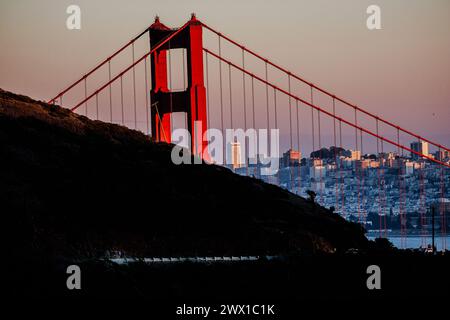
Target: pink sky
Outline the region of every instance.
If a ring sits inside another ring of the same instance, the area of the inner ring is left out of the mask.
[[[191,12],[196,12],[199,19],[318,85],[402,126],[445,145],[450,145],[450,2],[446,0],[370,0],[260,1],[256,0],[238,1],[191,1],[153,0],[131,1],[40,1],[22,0],[18,1],[1,1],[0,6],[0,88],[27,95],[37,99],[47,100],[149,25],[158,13],[163,22],[174,27],[182,25],[189,17]],[[82,30],[70,31],[65,27],[66,9],[69,4],[78,4],[82,11]],[[366,8],[371,4],[380,5],[382,12],[382,30],[370,31],[366,28]]]

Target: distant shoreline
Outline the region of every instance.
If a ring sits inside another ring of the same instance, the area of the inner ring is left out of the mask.
[[[406,234],[406,237],[420,237],[422,236],[427,237],[431,237],[431,231],[427,231],[427,233],[423,234],[419,231],[411,231]],[[397,230],[393,230],[391,231],[387,231],[387,236],[390,237],[402,237],[401,231]],[[371,237],[375,236],[379,234],[379,230],[368,230],[366,235]],[[439,233],[441,232],[436,232],[434,237],[439,237],[439,238],[444,236],[446,237],[450,237],[449,233],[444,234],[446,235]],[[382,233],[383,233],[384,236],[384,230]]]

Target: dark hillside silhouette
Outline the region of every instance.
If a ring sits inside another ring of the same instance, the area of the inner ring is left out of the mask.
[[[391,248],[388,241],[368,242],[359,225],[349,222],[315,203],[258,180],[236,175],[226,169],[213,165],[173,165],[170,159],[171,145],[153,143],[143,134],[120,126],[90,120],[57,106],[53,106],[0,90],[0,202],[5,236],[7,240],[6,272],[6,287],[13,297],[78,297],[176,299],[242,299],[336,299],[383,297],[389,300],[397,298],[400,291],[413,298],[429,295],[441,297],[440,289],[448,287],[448,277],[442,278],[448,268],[448,256],[430,257]],[[104,259],[116,252],[138,257],[257,255],[278,255],[277,259],[232,263],[134,263],[119,265]],[[365,284],[367,266],[375,263],[383,267],[383,293],[368,291]],[[66,267],[72,264],[78,264],[82,271],[82,290],[72,291],[66,289]]]
[[[211,165],[173,165],[170,158],[171,145],[152,143],[146,135],[121,126],[90,120],[60,107],[47,104],[1,90],[0,95],[0,156],[2,163],[0,170],[0,188],[2,211],[8,222],[11,239],[16,247],[32,248],[65,255],[75,254],[101,256],[107,250],[112,248],[136,255],[251,254],[279,254],[297,252],[329,252],[365,247],[367,243],[359,226],[348,222],[327,210],[277,187],[252,178],[239,176],[222,167]]]

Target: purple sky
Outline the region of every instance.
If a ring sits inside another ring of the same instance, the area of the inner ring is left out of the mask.
[[[153,0],[131,1],[41,1],[22,0],[18,1],[1,1],[0,6],[0,88],[47,100],[149,25],[158,13],[163,22],[172,27],[181,26],[189,17],[191,12],[196,12],[199,19],[310,81],[348,100],[413,131],[448,146],[450,142],[450,2],[446,0],[385,0],[367,1],[363,0],[267,1],[250,0],[244,1],[189,1]],[[65,27],[66,9],[69,4],[79,4],[82,14],[82,30],[70,31]],[[380,5],[382,12],[382,30],[369,31],[366,27],[366,8],[371,4]],[[331,140],[330,129],[333,122],[324,122],[324,143]],[[205,34],[205,46],[215,48],[214,38]],[[326,100],[319,98],[318,103],[327,104]],[[287,126],[286,117],[280,119]],[[308,139],[306,128],[304,136]]]

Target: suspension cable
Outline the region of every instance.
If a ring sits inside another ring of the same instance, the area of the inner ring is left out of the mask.
[[[385,172],[384,165],[385,167],[384,160],[383,163],[383,167],[381,173],[381,179],[383,195],[383,206],[382,206],[384,221],[384,237],[387,238],[387,228],[388,230],[387,221],[387,214],[386,210],[387,208],[386,191]],[[384,152],[384,142],[385,141],[381,140],[381,152],[385,157]]]
[[[401,246],[404,250],[405,246],[405,228],[404,224],[405,224],[403,213],[402,196],[402,187],[403,161],[401,157],[400,147],[399,146],[397,150],[398,154],[398,170],[399,200],[399,215],[400,219],[401,235]],[[398,127],[397,130],[397,144],[400,145],[400,135]]]
[[[54,103],[55,100],[63,94],[67,92],[78,84],[84,79],[85,79],[92,74],[110,60],[116,56],[124,50],[131,44],[133,43],[140,38],[140,37],[148,32],[149,28],[146,28],[146,29],[133,38],[133,39],[124,45],[119,49],[112,54],[112,55],[105,59],[95,67],[92,69],[81,78],[72,84],[61,92],[55,97],[47,103]],[[184,26],[179,29],[180,32],[183,29],[188,25],[186,23]]]
[[[205,60],[206,82],[206,86],[207,104],[207,114],[208,120],[207,118],[208,128],[211,128],[210,123],[210,116],[211,118],[210,109],[210,103],[209,84],[209,75],[208,52],[206,52],[205,55]],[[187,122],[187,117],[186,120]]]
[[[135,56],[134,41],[132,44],[132,54],[133,66],[132,70],[133,78],[133,93],[134,111],[134,129],[137,129],[137,112],[136,93],[136,86],[135,67]]]
[[[288,161],[289,169],[289,182],[290,190],[292,193],[293,189],[293,171],[291,159],[291,156],[293,152],[293,144],[292,115],[292,105],[291,96],[289,96],[289,123],[290,143],[290,149]],[[290,95],[291,93],[291,83],[290,74],[288,74],[288,91]]]
[[[268,59],[263,57],[257,53],[241,45],[227,36],[215,30],[209,26],[202,22],[201,21],[202,26],[215,34],[219,35],[228,41],[236,46],[243,48],[247,52],[257,58],[269,64],[280,71],[286,73],[290,73],[289,71],[280,66]],[[330,96],[334,96],[333,94],[309,82],[302,78],[297,75],[291,73],[292,77],[297,80],[305,84],[313,87],[317,90],[326,95]],[[350,107],[355,108],[359,111],[371,117],[377,118],[376,116],[366,110],[356,106],[345,100],[339,97],[335,96],[336,99],[345,105]],[[403,132],[410,135],[421,139],[431,144],[441,148],[445,150],[450,151],[450,149],[419,136],[410,131],[403,128],[400,128]],[[386,120],[380,118],[379,120],[388,125],[394,128],[398,126]]]
[[[366,223],[366,219],[365,202],[365,185],[364,187],[365,171],[363,165],[363,159],[361,159],[361,168],[360,172],[361,190],[362,190],[361,197],[361,212],[364,224]],[[360,142],[361,152],[361,156],[362,158],[364,153],[363,148],[363,133],[361,129],[360,132]]]
[[[224,116],[223,95],[223,91],[222,70],[222,61],[223,60],[219,59],[219,77],[220,95],[220,105],[221,127],[222,133],[223,135],[225,131],[224,124]],[[225,164],[227,159],[226,156],[226,147],[224,143],[223,145],[223,151],[222,149],[223,155],[223,163]],[[218,38],[219,54],[219,58],[221,57],[221,37],[219,33]]]
[[[274,117],[275,129],[277,130],[279,129],[278,125],[277,116],[277,99],[276,90],[274,87]],[[280,185],[280,172],[278,169],[278,172],[276,174],[276,183],[279,187]],[[279,150],[279,145],[278,148]]]
[[[115,81],[121,77],[127,72],[132,69],[132,67],[139,63],[143,60],[148,56],[152,54],[159,49],[174,37],[185,29],[189,25],[189,21],[180,28],[175,31],[165,38],[161,40],[158,44],[140,58],[134,63],[126,68],[118,74],[112,78],[111,83]],[[98,89],[74,106],[69,109],[73,112],[87,101],[94,97],[96,93],[98,93],[105,89],[109,85],[109,81],[103,85]],[[70,89],[69,87],[68,89],[56,96],[59,97]],[[83,77],[75,83],[77,84],[83,80]],[[105,60],[105,64],[106,62],[108,60]]]
[[[182,56],[183,76],[183,90],[187,90],[186,73],[185,59],[186,55],[186,49],[183,48],[182,51]],[[208,91],[209,89],[207,87],[207,97],[208,101],[207,110],[207,116],[208,128],[210,128],[209,123],[209,115],[210,117],[209,108],[209,96]],[[186,111],[184,118],[185,118],[185,128],[188,129],[188,115]],[[206,62],[206,68],[208,68],[207,61]],[[206,60],[207,58],[207,52],[206,54]],[[208,73],[207,69],[206,72]]]
[[[357,206],[358,222],[361,223],[360,201],[360,189],[359,170],[359,166],[355,164],[355,176],[357,187]],[[356,156],[359,152],[359,159],[355,159],[358,160],[354,163],[359,163],[361,166],[362,156],[360,149],[359,151],[358,143],[358,130],[357,125],[358,127],[357,114],[357,110],[355,106],[354,110],[354,114],[355,132],[355,148]]]
[[[247,120],[246,99],[246,81],[245,74],[246,73],[242,72],[243,90],[243,96],[244,116],[244,130],[246,133],[247,129]],[[246,176],[250,175],[249,174],[248,168],[249,164],[248,155],[248,151],[247,142],[245,138],[244,139],[244,152],[246,171]],[[242,49],[242,68],[245,69],[245,51],[246,50]]]
[[[314,185],[310,188],[314,191],[316,191],[316,175],[315,156],[315,135],[314,116],[314,110],[311,106],[311,114],[312,142],[312,154],[314,155],[313,158],[313,177]],[[313,88],[314,87],[310,86],[310,97],[311,105],[314,105],[313,92]]]
[[[231,76],[232,78],[231,70],[231,66],[229,63],[228,67],[229,65],[229,93],[230,115],[230,125],[232,130],[234,128],[233,123],[233,110],[232,93],[232,83]]]
[[[440,176],[440,204],[441,224],[441,231],[442,249],[444,253],[446,249],[447,248],[446,239],[446,214],[444,206],[444,199],[445,195],[444,188],[444,169],[441,165]],[[439,158],[442,160],[441,153],[442,155],[441,148],[438,149],[439,154]]]
[[[342,215],[345,219],[346,218],[345,205],[345,183],[343,175],[341,169],[340,174],[340,178],[341,182],[340,187],[342,204],[341,205],[342,210]],[[340,145],[340,150],[343,150],[342,130],[342,122],[340,118],[339,120],[339,133],[340,139],[339,137]],[[342,162],[341,165],[342,167]]]
[[[422,166],[423,162],[421,160],[418,174],[419,176],[419,210],[420,214],[421,234],[421,242],[422,248],[426,248],[426,231],[425,226],[426,224],[424,211],[425,207],[424,196],[424,185],[423,170]]]
[[[85,115],[87,118],[88,112],[87,95],[87,77],[84,77],[84,86],[85,102]]]
[[[335,119],[336,113],[335,103],[335,99],[333,96],[332,100],[333,120],[333,134],[334,154],[335,168],[334,172],[335,190],[335,209],[337,213],[339,211],[338,190],[338,168],[337,153],[337,149],[336,128],[336,117]]]
[[[325,163],[324,163],[322,151],[321,136],[321,121],[320,117],[321,113],[319,109],[318,111],[317,109],[318,132],[318,139],[319,155],[321,166],[319,172],[320,193],[320,201],[323,206],[323,171],[325,167]]]
[[[232,129],[234,128],[233,123],[233,111],[232,94],[232,90],[231,71],[231,66],[230,64],[228,65],[229,69],[229,76],[228,74],[229,82],[229,95],[230,113],[230,128]],[[233,155],[233,150],[232,153],[232,165],[233,171],[236,171],[238,164],[234,164],[234,160],[238,157],[235,155]]]
[[[169,78],[170,84],[169,82],[170,90],[169,98],[170,106],[170,118],[169,116],[170,122],[170,134],[169,132],[170,137],[172,136],[173,128],[173,96],[172,77],[172,71],[171,46],[171,42],[169,39],[168,46],[169,49],[167,53],[168,54],[169,66]],[[191,146],[191,150],[193,150],[195,146]],[[172,141],[165,140],[169,143]]]
[[[269,109],[269,87],[268,82],[269,84],[268,77],[268,65],[266,60],[265,65],[265,71],[266,89],[266,111],[267,129],[268,132],[267,137],[267,149],[268,155],[270,155],[270,151],[269,135],[270,125],[269,114],[270,116]]]
[[[248,74],[252,76],[256,79],[264,84],[276,89],[286,95],[290,95],[287,91],[267,81],[260,77],[245,70],[233,63],[223,58],[211,51],[203,47],[203,50],[208,52],[215,57],[230,64],[235,68]],[[429,160],[433,162],[450,168],[450,165],[444,162],[437,160],[432,157],[428,155],[424,155],[409,148],[403,145],[400,145],[396,142],[390,139],[380,135],[380,139],[394,146],[400,147],[404,150],[420,156]],[[303,103],[307,106],[316,110],[320,109],[321,112],[329,116],[333,117],[332,113],[305,100],[297,96],[291,94],[290,96],[295,99]],[[340,117],[335,117],[339,120],[351,127],[356,128],[374,137],[376,134],[370,130],[366,129]]]
[[[182,52],[182,62],[183,78],[183,90],[186,90],[187,85],[186,84],[186,74],[185,57],[186,53],[185,55],[186,48],[185,50],[183,47]]]
[[[299,155],[299,162],[297,166],[298,173],[297,171],[298,179],[298,189],[297,194],[300,195],[301,191],[301,160],[302,162],[301,155],[301,149],[300,136],[300,132],[299,109],[299,102],[300,101],[296,100],[296,118],[297,138],[297,143]]]
[[[120,82],[121,96],[121,110],[122,120],[122,124],[123,126],[125,121],[124,118],[124,107],[123,90],[123,78],[121,74],[120,78]]]
[[[380,178],[381,162],[379,148],[380,139],[377,137],[377,146],[376,147],[378,160],[379,162],[377,169],[377,173],[378,193],[378,213],[379,233],[379,238],[382,238],[382,226],[381,205],[381,182]],[[376,118],[376,133],[378,137],[379,134],[379,125],[378,118]]]
[[[98,92],[96,95],[96,120],[99,120],[99,111],[98,96]]]
[[[146,127],[147,133],[150,137],[150,131],[149,124],[151,120],[150,121],[150,117],[149,113],[150,113],[148,88],[148,77],[147,62],[147,58],[144,59],[145,77],[145,94],[146,104],[145,102],[146,110]]]
[[[253,128],[256,129],[256,125],[255,108],[254,88],[254,78],[252,75],[251,80],[251,86],[252,106],[252,120]],[[254,172],[255,176],[259,178],[258,172],[259,170],[259,160],[257,150],[257,144],[256,139],[252,139],[254,140],[254,151],[256,152],[255,157],[256,155],[256,163],[254,168]]]

